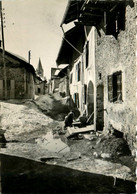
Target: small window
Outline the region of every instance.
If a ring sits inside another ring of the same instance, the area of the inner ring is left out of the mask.
[[[74,93],[74,102],[76,105],[78,109],[79,107],[79,93]]]
[[[76,80],[79,81],[80,81],[81,68],[81,62],[79,62],[76,66]]]
[[[121,101],[122,101],[122,72],[120,71],[121,72],[117,72],[112,75],[109,75],[108,78],[108,98],[110,102]]]
[[[73,78],[73,73],[71,73],[70,76],[70,84],[72,84]]]
[[[86,59],[86,64],[85,64],[87,69],[89,61],[89,40],[86,45],[86,57],[85,55]]]
[[[84,104],[88,103],[87,102],[87,86],[88,85],[84,84]]]

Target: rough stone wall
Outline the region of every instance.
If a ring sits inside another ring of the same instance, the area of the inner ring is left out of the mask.
[[[7,92],[7,98],[9,99],[13,98],[18,99],[22,99],[22,98],[26,99],[30,98],[34,98],[34,84],[33,75],[29,72],[26,71],[25,68],[17,67],[18,68],[14,67],[14,68],[7,66],[6,69],[6,74],[7,80],[11,81],[11,79],[13,84],[11,89],[11,85]],[[3,99],[4,97],[4,85],[3,87],[4,73],[2,65],[0,68],[0,77],[1,83],[0,81],[1,92],[0,99]]]
[[[135,20],[136,14],[136,3],[135,6],[132,8],[129,6],[126,7],[126,25],[125,30],[120,32],[117,39],[110,35],[105,35],[103,31],[99,31],[101,32],[101,38],[96,31],[96,49],[95,53],[96,77],[97,78],[96,82],[96,86],[103,84],[104,88],[104,107],[107,111],[104,114],[104,130],[108,130],[110,124],[115,128],[123,132],[129,144],[133,151],[134,147],[136,130],[135,131],[136,121],[136,109],[135,111],[136,103],[136,99],[135,95],[136,87],[136,67],[135,56],[136,26]],[[108,100],[108,89],[107,76],[121,70],[122,72],[122,85],[123,101],[122,103],[110,102]],[[97,79],[100,72],[101,74],[101,79]]]

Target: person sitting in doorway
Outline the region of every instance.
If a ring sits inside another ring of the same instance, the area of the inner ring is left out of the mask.
[[[65,121],[64,129],[66,129],[68,127],[72,127],[72,125],[74,117],[74,112],[72,111],[71,110],[65,118],[65,119],[64,123]]]

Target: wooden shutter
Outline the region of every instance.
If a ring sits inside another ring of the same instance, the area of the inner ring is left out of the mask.
[[[86,69],[88,67],[89,57],[89,40],[86,45]]]
[[[79,62],[78,65],[78,81],[80,81],[80,77],[81,67],[81,62]]]
[[[114,76],[110,75],[108,77],[108,100],[111,102],[113,102],[113,77]]]
[[[122,73],[120,72],[117,76],[117,100],[122,100]]]
[[[77,103],[76,102],[78,109],[79,107],[79,93],[76,93],[76,97]]]
[[[88,85],[84,84],[84,104],[88,103],[87,102],[87,86]]]

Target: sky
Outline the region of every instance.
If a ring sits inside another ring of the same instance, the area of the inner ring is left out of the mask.
[[[36,68],[38,64],[39,58],[40,58],[44,70],[44,74],[48,80],[50,77],[50,71],[51,67],[56,67],[56,60],[62,40],[63,34],[62,30],[60,26],[68,1],[69,0],[3,0],[3,5],[5,16],[4,14],[5,20],[4,18],[5,24],[4,32],[5,44],[5,50],[9,51],[18,55],[28,60],[28,51],[31,50],[31,64]]]

